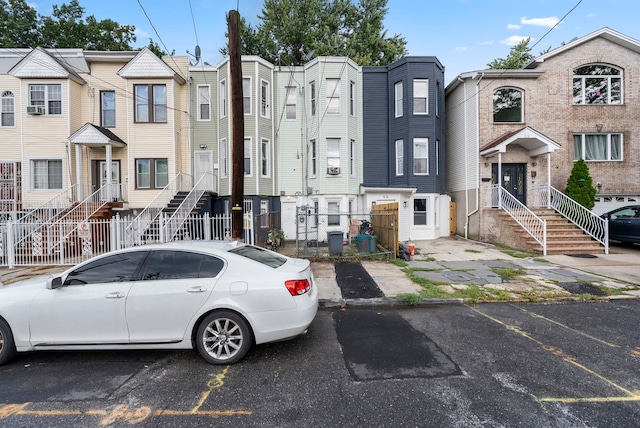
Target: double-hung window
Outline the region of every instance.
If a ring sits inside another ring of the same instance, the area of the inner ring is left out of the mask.
[[[623,78],[621,70],[613,66],[602,64],[591,64],[574,69],[573,74],[573,103],[578,105],[583,104],[622,104],[623,99],[622,94],[622,82]]]
[[[270,142],[268,139],[262,138],[261,141],[261,177],[270,177],[271,159],[271,151]]]
[[[355,158],[356,144],[355,140],[351,139],[350,141],[349,156],[349,175],[351,176],[355,176],[356,174]]]
[[[142,158],[144,159],[136,159],[136,189],[161,189],[168,185],[168,160],[166,159]]]
[[[285,109],[286,113],[285,115],[286,119],[291,120],[295,120],[297,112],[296,113],[297,108],[296,97],[296,87],[288,86],[285,89]]]
[[[316,177],[317,173],[317,149],[316,140],[312,140],[310,141],[309,152],[309,173],[311,177]]]
[[[574,160],[584,159],[586,161],[623,161],[623,135],[620,133],[599,133],[597,134],[574,134]]]
[[[28,84],[29,92],[29,106],[43,107],[45,110],[45,114],[52,115],[62,115],[62,86],[59,84]]]
[[[10,91],[6,91],[2,93],[1,103],[0,118],[0,126],[5,127],[10,127],[15,126],[15,101],[14,94]]]
[[[162,84],[149,84],[147,85],[134,85],[135,111],[135,121],[139,123],[167,123],[167,92],[166,85]]]
[[[251,138],[244,138],[244,159],[243,163],[244,167],[244,176],[252,176],[252,143]]]
[[[313,117],[316,113],[316,86],[315,81],[313,81],[309,83],[310,100],[310,106],[311,114]]]
[[[328,202],[328,213],[327,226],[340,226],[340,202]]]
[[[211,116],[211,104],[210,87],[207,85],[200,85],[197,87],[198,95],[198,120],[202,121],[206,121],[210,120]]]
[[[219,84],[219,108],[220,118],[222,118],[226,117],[227,113],[227,95],[226,80],[222,80]]]
[[[413,169],[414,175],[426,175],[429,173],[428,166],[428,138],[413,138]]]
[[[399,140],[395,140],[395,160],[396,176],[400,176],[404,175],[404,145],[402,139],[397,139]]]
[[[327,105],[326,114],[340,114],[341,111],[340,106],[340,79],[332,78],[326,78],[326,99]]]
[[[493,92],[493,123],[520,123],[524,122],[523,113],[523,93],[521,90],[514,88],[500,88]]]
[[[260,109],[260,113],[261,117],[270,118],[270,87],[269,82],[265,81],[266,80],[261,80],[261,88]]]
[[[428,79],[413,79],[413,85],[414,109],[413,113],[417,115],[422,114],[428,114]]]
[[[62,159],[35,159],[31,161],[32,174],[32,185],[33,189],[38,190],[63,189],[62,180],[63,175],[62,172]]]
[[[402,81],[395,83],[394,87],[395,101],[395,117],[397,118],[403,116],[403,82]]]
[[[351,116],[355,116],[356,114],[356,86],[355,82],[351,81],[350,80],[349,91],[349,112]]]
[[[415,198],[413,206],[413,220],[414,225],[427,225],[428,200],[423,198]]]
[[[243,110],[245,115],[251,115],[251,107],[252,103],[251,92],[251,78],[242,78],[243,101]]]
[[[329,175],[338,175],[340,172],[340,138],[327,138],[327,167]]]
[[[224,138],[220,140],[219,151],[219,162],[220,174],[221,178],[226,178],[228,175],[228,162],[229,164],[228,155],[228,148],[227,139]]]
[[[101,91],[100,95],[101,97],[101,126],[109,128],[116,126],[115,97],[115,91]]]

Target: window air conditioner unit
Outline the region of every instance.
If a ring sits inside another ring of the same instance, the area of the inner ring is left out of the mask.
[[[339,175],[340,173],[340,167],[328,167],[327,170],[327,174],[330,175]]]
[[[41,115],[45,114],[45,110],[44,106],[27,106],[27,114],[30,115]]]

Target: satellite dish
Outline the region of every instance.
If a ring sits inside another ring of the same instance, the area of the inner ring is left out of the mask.
[[[196,62],[199,62],[201,57],[201,50],[198,44],[197,46],[196,44],[195,49],[195,54]]]

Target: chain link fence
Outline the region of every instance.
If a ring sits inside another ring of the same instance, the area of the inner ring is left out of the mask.
[[[296,248],[296,257],[315,259],[337,259],[396,258],[396,245],[379,238],[383,236],[395,236],[396,228],[395,215],[386,213],[381,214],[369,213],[313,213],[303,207],[299,207],[297,215],[297,230],[295,242]]]

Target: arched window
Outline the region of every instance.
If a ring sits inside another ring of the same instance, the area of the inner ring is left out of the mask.
[[[575,68],[573,74],[573,103],[578,105],[587,104],[622,104],[622,81],[623,77],[621,69],[605,64],[592,64]]]
[[[10,91],[6,91],[2,93],[1,101],[0,122],[0,126],[15,126],[15,109],[14,94]]]
[[[493,92],[493,119],[494,123],[524,123],[523,110],[523,91],[515,88],[500,88]]]

